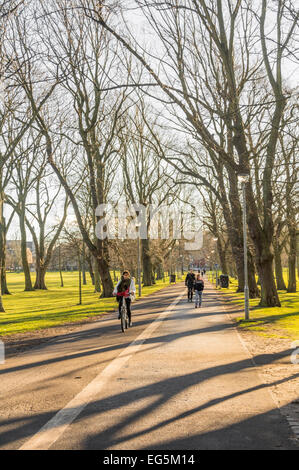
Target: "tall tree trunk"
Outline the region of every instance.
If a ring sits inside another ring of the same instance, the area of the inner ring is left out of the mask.
[[[288,260],[289,276],[289,280],[288,285],[287,292],[293,293],[296,292],[296,227],[295,223],[293,223],[289,225],[289,244],[290,244]]]
[[[221,268],[223,274],[227,274],[228,272],[227,261],[226,256],[226,252],[224,247],[218,235],[217,244],[217,248],[219,256]]]
[[[94,259],[94,278],[95,282],[94,286],[95,288],[95,292],[100,293],[101,293],[102,289],[101,288],[101,282],[99,270],[98,264],[96,259]]]
[[[45,281],[46,271],[46,267],[43,260],[39,259],[37,262],[36,267],[36,278],[35,282],[34,289],[41,290],[47,290],[46,284]]]
[[[280,290],[286,290],[286,286],[283,277],[283,272],[281,260],[281,251],[280,247],[275,244],[274,247],[274,257],[275,269],[276,281],[277,289]]]
[[[91,280],[93,287],[95,284],[95,277],[91,257],[90,255],[86,257],[87,262],[88,266],[88,268]]]
[[[260,291],[257,284],[256,277],[256,271],[255,267],[254,258],[250,250],[251,249],[248,249],[247,256],[248,279],[249,295],[250,298],[255,298],[260,297]]]
[[[25,279],[25,291],[32,291],[34,290],[32,284],[30,270],[27,257],[27,243],[25,221],[25,209],[23,206],[20,213],[20,221],[21,243],[21,255],[23,268]]]
[[[259,263],[258,268],[260,272],[261,292],[261,297],[260,306],[266,306],[264,307],[275,306],[281,306],[278,299],[279,305],[277,305],[277,301],[278,297],[277,295],[277,291],[273,275],[273,261],[269,255],[264,258],[263,262]]]
[[[98,259],[98,264],[97,262],[98,268],[98,272],[99,272],[102,284],[102,290],[101,297],[112,297],[112,293],[114,288],[112,280],[110,275],[109,268],[108,264],[107,264],[106,260],[100,259]]]
[[[262,242],[257,244],[258,248],[257,250],[256,263],[259,275],[259,279],[261,284],[261,300],[259,305],[263,307],[270,307],[281,306],[278,295],[274,277],[273,268],[273,260],[274,256],[270,245],[267,243],[263,244]]]
[[[110,272],[109,265],[109,259],[108,240],[106,239],[102,240],[98,239],[97,242],[97,261],[98,271],[100,275],[102,286],[102,290],[101,297],[113,297],[113,291],[114,287]]]
[[[33,239],[35,244],[36,256],[36,278],[34,286],[34,289],[41,290],[47,290],[47,288],[45,282],[46,268],[44,254],[45,256],[44,235],[44,226],[40,226],[40,241],[38,244],[38,240],[34,232],[34,236]]]
[[[44,231],[45,227],[42,223],[40,226],[40,238],[39,242],[33,230],[31,228],[31,232],[35,244],[36,258],[36,278],[34,286],[34,289],[41,290],[47,290],[45,279],[48,264],[45,259],[45,250]],[[47,258],[48,260],[48,255]],[[50,257],[49,260],[50,262]]]
[[[142,239],[141,242],[142,259],[143,271],[143,282],[144,286],[151,286],[152,284],[152,265],[150,253],[150,243],[148,238],[146,239]]]
[[[256,207],[255,198],[253,193],[251,184],[250,183],[246,185],[248,224],[250,235],[255,247],[255,251],[256,265],[258,272],[261,285],[261,300],[259,306],[264,307],[270,307],[281,306],[279,299],[274,277],[273,266],[273,262],[274,256],[272,243],[273,237],[273,222],[271,216],[267,216],[267,223],[264,221],[264,228],[261,228]]]
[[[228,273],[230,277],[235,278],[237,276],[235,267],[233,262],[228,264]]]
[[[8,288],[7,281],[5,264],[6,262],[6,258],[5,254],[1,253],[0,255],[1,271],[1,291],[2,295],[11,295],[11,294]],[[1,252],[1,247],[0,250]]]
[[[1,288],[1,294],[4,295],[10,295],[10,293],[8,289],[6,277],[6,228],[5,219],[3,213],[3,196],[4,195],[0,196],[0,266]]]
[[[162,280],[164,276],[163,275],[163,264],[162,262],[158,264],[157,269],[157,280]]]

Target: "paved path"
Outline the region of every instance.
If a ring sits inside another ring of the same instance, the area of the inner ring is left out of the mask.
[[[290,426],[277,408],[267,387],[262,382],[257,369],[232,323],[224,312],[216,292],[210,287],[205,290],[203,307],[198,309],[179,296],[182,292],[182,285],[175,285],[134,304],[134,327],[122,335],[115,314],[109,314],[99,321],[82,327],[79,332],[66,334],[30,351],[10,359],[0,367],[1,388],[0,449],[192,449],[296,449]]]

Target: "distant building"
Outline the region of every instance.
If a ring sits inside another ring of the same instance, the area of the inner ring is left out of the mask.
[[[22,269],[21,250],[21,240],[6,240],[6,268],[13,270],[18,270]],[[32,241],[26,241],[27,250],[26,248],[28,264],[30,265],[30,270],[34,270],[33,266],[35,262],[35,247]]]
[[[6,248],[9,249],[14,249],[12,250],[20,249],[21,247],[21,240],[6,240]],[[33,242],[34,241],[27,241],[26,243],[27,249],[28,247],[32,254],[34,257],[35,255],[35,246]]]

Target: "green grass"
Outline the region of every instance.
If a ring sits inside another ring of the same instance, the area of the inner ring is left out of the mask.
[[[78,322],[93,316],[97,316],[116,309],[117,305],[115,298],[100,299],[98,293],[94,293],[94,289],[88,277],[87,285],[82,287],[82,305],[78,305],[79,300],[78,289],[78,272],[71,272],[63,273],[64,287],[60,288],[60,282],[59,273],[50,273],[46,277],[47,291],[42,291],[24,292],[24,278],[23,273],[7,273],[8,287],[13,295],[3,296],[3,301],[6,312],[0,314],[0,336],[3,336],[28,332],[56,326],[68,323]],[[155,285],[148,287],[143,287],[142,292],[142,297],[149,295],[158,290],[169,285],[169,280],[165,276],[165,282],[159,280]]]
[[[250,321],[245,321],[244,316],[239,316],[235,319],[238,323],[239,327],[259,334],[260,335],[268,337],[299,339],[299,279],[297,279],[297,293],[288,293],[285,291],[278,291],[281,303],[281,307],[273,307],[269,308],[259,307],[259,299],[250,299]],[[229,288],[221,288],[221,293],[229,297],[231,303],[244,306],[244,293],[236,293],[237,285],[237,280],[231,278]],[[285,269],[284,273],[285,281],[287,283],[287,273]]]

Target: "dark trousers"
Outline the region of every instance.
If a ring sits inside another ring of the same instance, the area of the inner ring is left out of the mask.
[[[131,321],[131,308],[130,310],[131,303],[131,299],[129,298],[125,298],[125,299],[129,321]],[[119,314],[121,313],[122,297],[117,297],[117,300],[119,304]]]
[[[192,301],[193,295],[193,287],[188,287],[188,299],[191,299]]]

